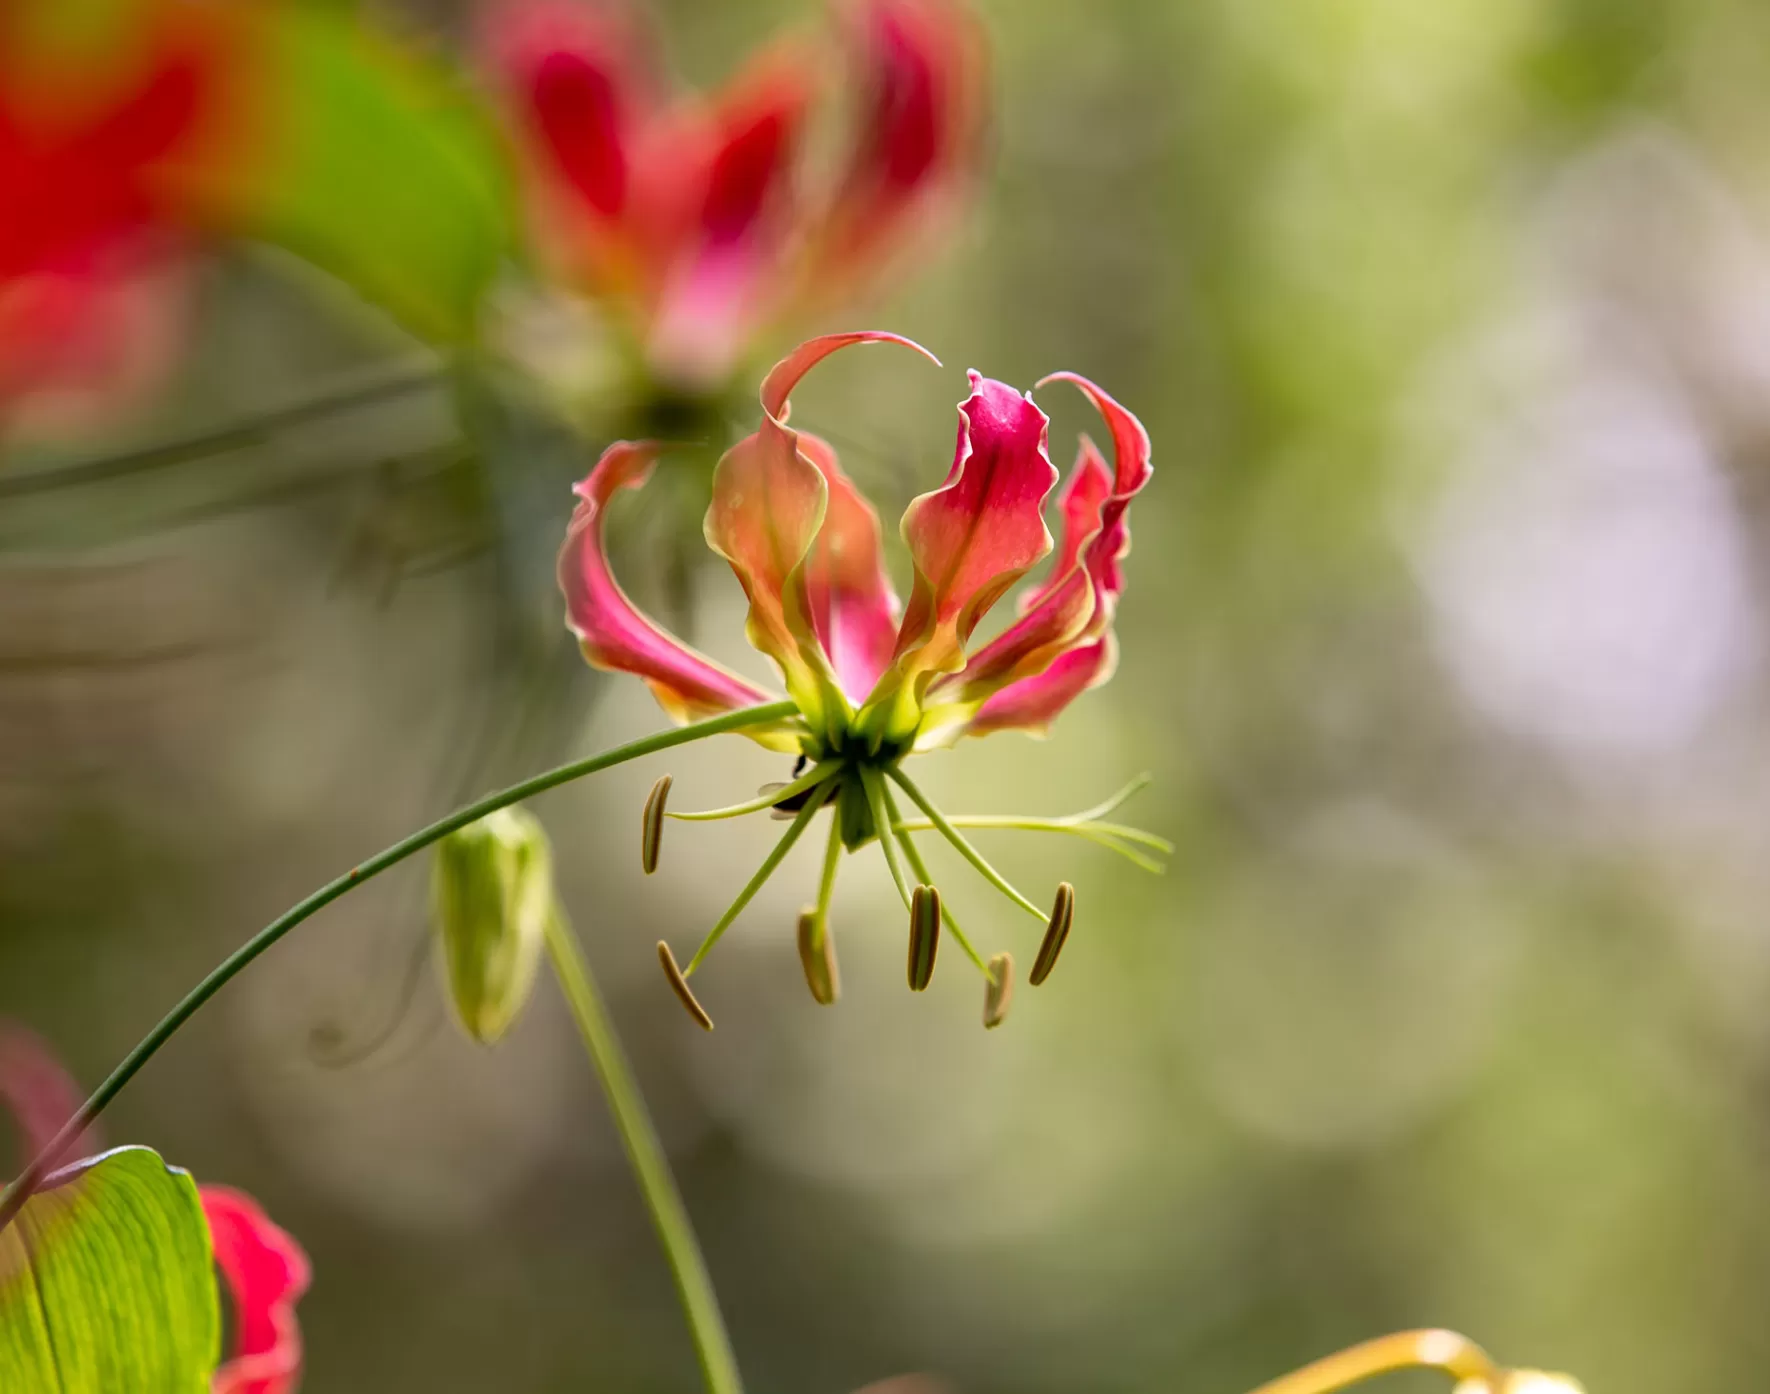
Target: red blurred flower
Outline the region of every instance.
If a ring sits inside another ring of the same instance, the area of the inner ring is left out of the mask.
[[[900,527],[915,567],[908,603],[901,605],[886,575],[878,515],[842,470],[829,443],[788,426],[789,394],[807,370],[837,348],[886,341],[925,351],[894,334],[854,333],[812,338],[775,366],[761,386],[762,424],[718,461],[704,529],[709,545],[729,562],[750,600],[746,637],[778,666],[796,711],[744,731],[770,748],[796,753],[813,767],[748,804],[685,817],[735,816],[768,808],[794,816],[794,826],[683,972],[660,945],[672,984],[704,1027],[711,1021],[687,992],[686,979],[820,807],[837,806],[819,904],[802,925],[801,946],[814,996],[832,1001],[834,973],[822,927],[839,852],[878,838],[912,919],[911,986],[925,986],[943,916],[909,832],[936,827],[998,888],[1042,921],[1048,917],[998,875],[938,811],[899,767],[906,756],[972,735],[1013,728],[1041,733],[1076,696],[1110,677],[1114,654],[1112,629],[1129,543],[1127,508],[1151,476],[1149,439],[1135,417],[1100,388],[1070,373],[1054,375],[1079,387],[1103,417],[1113,443],[1112,464],[1086,439],[1061,500],[1062,538],[1056,566],[1022,601],[1019,618],[992,641],[970,645],[984,615],[1053,548],[1042,510],[1059,477],[1046,451],[1048,420],[1028,395],[973,372],[960,412],[955,457],[943,484],[911,502]],[[771,694],[680,642],[634,608],[611,574],[605,546],[605,509],[619,490],[643,486],[663,448],[655,442],[620,442],[609,448],[582,484],[558,569],[571,627],[591,664],[641,676],[671,716],[681,723],[768,702]],[[1151,834],[1099,823],[1117,801],[1067,820],[971,818],[973,826],[1039,827],[1172,850]],[[991,981],[984,1021],[993,1027],[1005,1011],[1012,964],[1003,955],[986,965],[948,917],[946,926]],[[1031,982],[1041,983],[1068,932],[1074,889],[1060,889]],[[905,791],[931,821],[911,826],[896,811],[890,785]],[[647,845],[654,849],[663,814],[661,792],[648,805]],[[897,855],[899,844],[921,887],[914,895]]]
[[[160,0],[124,6],[110,31],[77,44],[56,36],[49,4],[9,4],[0,9],[0,411],[23,394],[49,392],[101,397],[143,382],[164,361],[176,328],[178,256],[200,201],[240,146],[242,85],[237,59],[250,31],[242,14],[217,5]]]
[[[224,1186],[199,1185],[199,1193],[210,1231],[215,1260],[233,1303],[234,1352],[214,1372],[212,1394],[292,1394],[300,1380],[301,1342],[294,1307],[310,1282],[310,1264],[299,1244],[244,1193]],[[81,1103],[82,1094],[44,1042],[21,1027],[0,1020],[0,1100],[14,1115],[23,1149],[31,1154],[44,1148]],[[101,1150],[95,1129],[88,1129],[71,1151],[88,1154]]]
[[[839,66],[825,44],[785,38],[758,54],[718,93],[677,97],[665,90],[623,7],[580,8],[549,0],[518,0],[496,12],[494,45],[530,173],[541,239],[567,279],[612,306],[638,338],[652,367],[670,381],[695,388],[719,384],[761,327],[852,292],[879,272],[968,180],[979,144],[985,77],[979,30],[956,0],[856,0],[842,12],[852,71],[843,86],[858,95],[846,154],[822,179],[803,178],[812,106]]]

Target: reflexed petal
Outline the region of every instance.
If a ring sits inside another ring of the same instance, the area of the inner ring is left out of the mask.
[[[819,264],[820,275],[840,283],[863,273],[904,240],[905,224],[927,214],[971,174],[980,143],[987,82],[984,41],[970,13],[952,0],[865,0],[852,9],[854,42],[866,91],[856,142],[838,187]]]
[[[233,1355],[216,1370],[212,1394],[288,1394],[296,1387],[301,1365],[301,1339],[294,1308],[297,1301],[307,1289],[311,1274],[309,1261],[298,1243],[267,1216],[260,1206],[246,1194],[225,1187],[202,1186],[200,1193],[217,1263],[233,1301]]]
[[[898,635],[894,664],[870,699],[863,723],[875,739],[901,740],[914,730],[929,677],[962,669],[965,646],[980,619],[1002,595],[1050,550],[1053,543],[1042,516],[1042,504],[1059,477],[1046,452],[1047,417],[1025,396],[1010,386],[970,373],[972,393],[959,407],[960,423],[953,466],[941,487],[912,501],[901,525],[915,564],[915,582]]]
[[[579,498],[559,560],[559,581],[566,600],[568,625],[577,636],[586,658],[597,667],[632,673],[644,679],[669,715],[680,724],[770,700],[768,693],[682,643],[638,612],[610,572],[603,536],[604,514],[617,490],[642,487],[655,464],[660,447],[654,442],[618,442],[606,451],[588,478],[574,488]],[[766,744],[778,743],[752,732]]]
[[[1007,685],[985,701],[966,726],[934,729],[918,740],[918,749],[948,744],[960,734],[983,735],[999,730],[1016,729],[1042,736],[1048,733],[1052,721],[1080,694],[1109,680],[1116,666],[1117,650],[1115,637],[1109,632],[1091,645],[1064,653],[1042,672]]]
[[[1114,443],[1115,463],[1110,469],[1086,436],[1063,500],[1064,542],[1058,565],[1048,582],[1032,594],[1022,619],[970,657],[963,671],[929,686],[919,744],[947,742],[966,729],[967,719],[976,714],[968,730],[975,735],[1012,726],[1042,732],[1064,703],[1110,677],[1113,660],[1110,626],[1123,583],[1121,563],[1130,548],[1127,507],[1151,476],[1150,442],[1138,419],[1091,382],[1068,373],[1045,379],[1071,381],[1089,397],[1106,421]]]
[[[760,392],[765,415],[759,430],[730,449],[718,464],[704,530],[709,544],[730,563],[751,602],[746,632],[752,644],[778,663],[789,691],[813,725],[831,730],[845,700],[813,623],[806,561],[825,517],[829,493],[822,470],[799,449],[800,435],[785,424],[789,395],[801,377],[827,354],[856,343],[893,342],[927,352],[896,335],[864,332],[823,336],[801,345],[770,372]]]
[[[819,640],[850,702],[861,704],[891,662],[901,608],[884,568],[881,528],[877,513],[840,467],[834,450],[822,439],[801,432],[800,451],[823,473],[829,492],[825,518],[806,566],[811,618]]]

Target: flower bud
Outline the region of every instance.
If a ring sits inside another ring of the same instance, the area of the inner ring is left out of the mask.
[[[1011,954],[1004,952],[992,957],[989,962],[983,1020],[986,1029],[993,1029],[1000,1025],[1006,1016],[1012,1000],[1014,964]]]
[[[939,891],[931,886],[917,885],[912,892],[910,937],[908,955],[908,984],[912,991],[920,992],[928,986],[934,969],[941,928],[941,903]]]
[[[515,807],[499,810],[446,836],[437,846],[432,871],[432,916],[451,1000],[464,1028],[476,1040],[489,1046],[499,1039],[524,1005],[532,987],[549,918],[554,912],[550,846],[540,823],[525,811]]]
[[[1040,986],[1050,974],[1067,939],[1073,922],[1074,906],[1074,887],[1065,881],[1058,886],[1048,925],[1029,977],[1030,985]]]
[[[814,999],[821,1005],[830,1005],[836,1001],[840,993],[838,965],[833,943],[827,924],[820,922],[815,909],[808,906],[799,917],[797,931],[798,950],[807,984]]]

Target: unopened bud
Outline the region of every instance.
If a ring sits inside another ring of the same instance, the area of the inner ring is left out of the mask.
[[[1012,1000],[1014,964],[1011,954],[1004,952],[992,957],[989,962],[983,1018],[985,1029],[993,1029],[1000,1025],[1007,1015]]]
[[[466,1031],[487,1046],[499,1039],[522,1008],[532,987],[548,921],[554,910],[550,847],[539,822],[525,811],[514,807],[497,811],[444,837],[436,847],[432,877],[432,912],[451,1000]]]
[[[918,885],[912,892],[908,957],[908,984],[911,990],[920,992],[928,986],[934,969],[941,929],[941,903],[939,891],[932,886]]]
[[[667,773],[655,783],[647,799],[642,816],[642,869],[648,875],[654,873],[658,865],[667,800],[674,779]]]
[[[660,962],[672,988],[686,1009],[703,1030],[712,1031],[715,1026],[710,1016],[694,996],[683,973],[677,964],[667,942],[660,940],[657,946]]]
[[[826,923],[820,920],[815,908],[808,907],[800,914],[797,929],[798,950],[807,984],[814,999],[821,1005],[832,1005],[840,995],[839,973],[833,942]]]
[[[1058,886],[1050,918],[1029,977],[1030,985],[1040,986],[1050,974],[1069,935],[1074,916],[1074,887],[1065,881]]]

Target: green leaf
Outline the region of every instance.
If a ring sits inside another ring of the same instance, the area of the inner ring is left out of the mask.
[[[273,17],[262,90],[270,103],[261,159],[228,180],[239,230],[285,247],[346,282],[423,337],[452,342],[472,337],[480,304],[510,246],[510,195],[501,147],[489,120],[449,75],[370,33],[360,24],[324,10],[290,9]]]
[[[169,1167],[150,1149],[127,1146],[57,1172],[0,1235],[0,1391],[36,1394],[120,1394],[124,1391],[205,1394],[219,1358],[220,1320],[209,1234],[196,1187],[187,1173]]]

